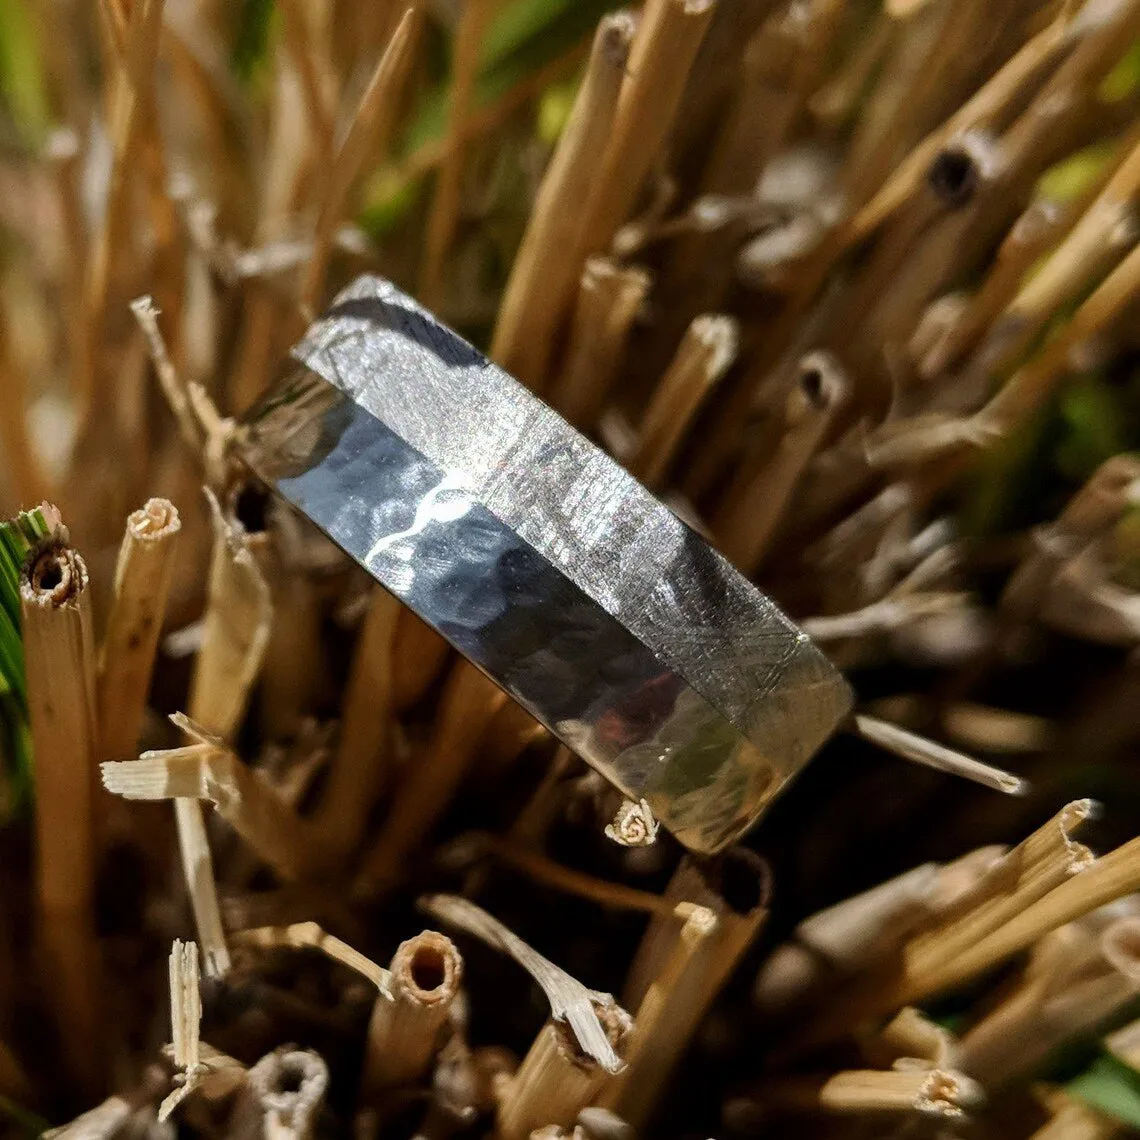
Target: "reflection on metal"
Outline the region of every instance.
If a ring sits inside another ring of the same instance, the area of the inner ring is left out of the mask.
[[[364,276],[346,290],[294,350],[286,376],[248,419],[244,456],[254,471],[632,800],[645,799],[658,819],[693,851],[715,853],[743,833],[850,710],[848,686],[808,638],[704,541],[599,449],[410,298],[382,279]]]

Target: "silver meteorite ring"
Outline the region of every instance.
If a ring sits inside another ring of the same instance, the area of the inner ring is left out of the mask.
[[[364,276],[347,288],[294,349],[287,374],[248,418],[243,456],[255,472],[570,747],[632,799],[645,799],[660,821],[696,853],[715,853],[741,835],[847,715],[852,699],[845,681],[803,632],[700,537],[610,458],[534,396],[390,282]]]

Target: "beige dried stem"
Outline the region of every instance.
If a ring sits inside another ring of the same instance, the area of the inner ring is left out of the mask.
[[[694,990],[704,989],[700,978],[709,965],[709,944],[718,932],[719,919],[709,908],[688,903],[678,903],[674,909],[675,919],[681,923],[675,942],[660,972],[650,984],[638,1007],[636,1019],[626,1053],[627,1069],[603,1091],[598,1103],[610,1108],[636,1130],[645,1124],[708,1003],[699,999],[694,1004]]]
[[[313,148],[319,169],[323,171],[330,156],[333,145],[335,128],[335,102],[329,77],[323,70],[316,50],[311,18],[305,7],[296,0],[282,0],[280,7],[281,32],[284,47],[298,77],[314,142]]]
[[[585,219],[583,208],[606,147],[636,24],[630,14],[621,12],[604,16],[597,29],[587,67],[572,110],[544,176],[500,306],[490,355],[506,370],[537,391],[544,385],[556,341],[575,292],[578,267],[565,251],[580,248]]]
[[[317,949],[331,959],[351,968],[373,984],[380,995],[391,997],[391,976],[389,971],[380,966],[345,942],[325,932],[317,923],[309,921],[282,926],[270,926],[239,930],[234,937],[241,942],[267,949],[280,947],[309,948]]]
[[[250,551],[247,537],[237,521],[225,519],[214,495],[206,491],[214,532],[202,643],[195,666],[190,695],[190,719],[223,739],[231,738],[238,729],[269,639],[273,613],[269,590]],[[194,912],[207,973],[226,973],[229,962],[217,899],[213,867],[200,806],[195,798],[177,798],[175,808],[183,866]]]
[[[1121,316],[1140,288],[1140,246],[1137,246],[1114,268],[1039,355],[1015,373],[974,418],[974,427],[993,440],[1000,438],[1042,406],[1069,370],[1072,352],[1094,336],[1105,330]]]
[[[1009,576],[998,606],[1006,618],[1020,623],[1032,620],[1040,611],[1046,591],[1067,560],[1078,554],[1091,542],[1106,532],[1128,509],[1140,486],[1140,458],[1126,453],[1106,460],[1066,505],[1053,523],[1036,529],[1030,550]]]
[[[917,592],[901,597],[888,597],[848,613],[813,616],[803,619],[800,624],[802,629],[814,639],[823,643],[878,635],[904,628],[931,617],[960,610],[969,598],[967,594],[944,592]]]
[[[183,441],[193,454],[197,454],[202,447],[203,439],[202,429],[193,409],[188,391],[178,374],[171,359],[157,320],[159,312],[150,296],[143,296],[132,301],[130,307],[144,335],[160,386],[177,423]]]
[[[1031,1136],[1031,1140],[1111,1140],[1127,1134],[1127,1128],[1116,1119],[1105,1115],[1083,1102],[1058,1093],[1052,1100],[1051,1106],[1052,1112],[1051,1119]]]
[[[154,498],[128,517],[115,571],[114,596],[101,648],[98,675],[100,746],[100,759],[121,758],[135,753],[148,694],[171,581],[181,522],[177,509],[168,500]]]
[[[1074,876],[1081,876],[1097,865],[1092,853],[1072,837],[1082,825],[1096,814],[1096,806],[1092,800],[1073,801],[996,864],[956,909],[933,926],[910,940],[905,948],[903,972],[908,979],[908,990],[922,996],[932,992],[930,977],[960,961],[962,956],[976,949],[980,941],[999,932]]]
[[[363,859],[353,888],[359,895],[368,896],[388,890],[406,873],[405,862],[448,806],[474,757],[483,733],[498,709],[509,698],[470,663],[462,661],[457,662],[448,680],[425,753],[405,767],[404,778],[378,837]]]
[[[920,1011],[912,1007],[905,1007],[877,1034],[861,1043],[863,1053],[883,1067],[920,1069],[966,1069],[960,1062],[960,1045],[952,1033],[943,1026],[932,1021]]]
[[[449,94],[446,151],[438,172],[431,211],[427,223],[423,263],[419,281],[419,295],[427,306],[439,310],[444,302],[446,260],[459,222],[465,166],[465,149],[461,141],[473,108],[482,41],[497,0],[464,0],[452,45],[452,75]]]
[[[566,1022],[577,1041],[578,1051],[590,1058],[608,1073],[620,1072],[622,1064],[608,1033],[599,1019],[597,1005],[612,1007],[612,998],[590,990],[529,946],[503,924],[475,904],[456,896],[435,895],[422,898],[419,903],[421,909],[451,926],[464,930],[511,957],[530,974],[543,991],[550,1003],[552,1020]]]
[[[575,425],[588,429],[594,425],[606,402],[611,388],[622,366],[624,351],[634,323],[649,291],[651,280],[647,272],[637,267],[622,267],[608,258],[594,257],[588,260],[583,271],[571,325],[565,358],[551,397],[552,405]]]
[[[297,880],[315,864],[313,825],[299,817],[261,772],[251,769],[213,736],[179,713],[170,718],[195,742],[188,746],[169,750],[145,752],[137,761],[106,762],[102,765],[103,783],[109,792],[129,799],[191,801],[208,800],[257,856],[265,862],[285,882]]]
[[[645,182],[659,159],[676,116],[692,64],[714,13],[716,0],[656,0],[646,5],[632,45],[626,77],[621,90],[611,136],[595,176],[586,209],[580,253],[572,259],[580,266],[587,255],[606,251],[621,224],[627,219]]]
[[[1033,82],[1049,69],[1062,54],[1071,47],[1079,32],[1074,32],[1071,8],[1065,6],[1053,21],[1029,40],[947,120],[923,139],[895,168],[870,200],[843,226],[841,248],[847,248],[866,238],[889,216],[917,193],[936,157],[954,141],[968,133],[987,129],[1020,99]]]
[[[1136,213],[1140,197],[1140,142],[1127,153],[1099,195],[1091,203],[1061,243],[1027,279],[996,320],[976,356],[965,368],[987,375],[999,373],[1021,357],[1060,308],[1077,297],[1102,276],[1134,242],[1140,219]]]
[[[132,6],[124,34],[124,49],[121,57],[111,61],[114,74],[110,126],[112,162],[104,216],[95,236],[94,248],[88,262],[83,298],[88,343],[75,367],[75,386],[79,425],[85,424],[97,407],[104,375],[99,366],[99,346],[116,262],[131,246],[132,215],[131,185],[141,150],[147,121],[148,78],[154,68],[162,22],[163,0],[145,0]]]
[[[372,592],[370,604],[361,626],[343,698],[339,741],[315,819],[322,843],[338,858],[357,847],[363,836],[367,818],[393,772],[394,676],[396,670],[395,643],[399,616],[404,607],[389,592],[377,589]]]
[[[757,896],[742,909],[734,909],[688,858],[682,862],[671,882],[666,895],[675,905],[673,918],[655,917],[648,927],[627,980],[626,1003],[637,1005],[637,1021],[627,1073],[609,1089],[601,1103],[612,1108],[635,1128],[643,1128],[707,1011],[758,934],[766,918],[767,868],[751,856],[740,854],[741,878],[754,877]]]
[[[95,1043],[100,1039],[99,1018],[100,966],[94,926],[94,775],[98,736],[90,592],[85,562],[71,546],[54,509],[44,507],[55,523],[53,539],[27,562],[20,576],[21,623],[36,782],[35,811],[36,893],[39,912],[43,975],[56,1008],[67,1065],[90,1093],[96,1090],[103,1059]]]
[[[323,178],[323,192],[314,229],[313,251],[301,284],[300,299],[307,318],[315,313],[321,301],[336,230],[342,219],[353,187],[367,162],[386,147],[395,125],[396,113],[413,60],[421,18],[416,7],[409,7],[400,20],[361,98],[348,130]]]
[[[673,905],[661,896],[620,883],[602,879],[568,867],[528,848],[522,841],[528,837],[520,835],[518,840],[502,839],[488,833],[474,833],[455,842],[451,849],[453,855],[461,844],[463,857],[488,855],[534,880],[552,888],[587,899],[605,907],[625,909],[666,916],[673,914]]]
[[[970,1029],[961,1042],[961,1062],[963,1069],[985,1080],[987,1087],[996,1089],[1034,1073],[1060,1045],[1092,1034],[1127,1008],[1140,992],[1140,918],[1121,918],[1100,931],[1084,929],[1079,922],[1056,930],[1036,946],[1020,987]]]
[[[445,1035],[452,1005],[459,993],[463,970],[463,959],[450,939],[434,931],[425,931],[401,943],[390,962],[390,997],[381,996],[374,1005],[365,1053],[362,1088],[366,1096],[374,1095],[382,1089],[416,1082],[428,1071]]]
[[[608,1071],[593,1058],[583,1053],[573,1035],[564,1023],[552,1020],[547,1022],[539,1032],[516,1073],[506,1083],[499,1097],[495,1134],[497,1140],[525,1140],[541,1128],[552,1125],[567,1129],[573,1125],[582,1110],[603,1100],[620,1077]],[[632,1018],[612,1001],[595,1000],[595,1011],[615,1052],[624,1059],[633,1027]]]
[[[329,1082],[329,1072],[325,1060],[314,1051],[284,1046],[261,1058],[248,1072],[245,1097],[235,1112],[230,1127],[234,1136],[262,1137],[266,1140],[308,1140],[313,1134]]]
[[[28,509],[50,492],[47,475],[43,467],[37,450],[28,434],[27,378],[11,344],[5,312],[0,307],[0,385],[5,393],[5,414],[0,417],[0,452],[3,456],[2,477],[17,504]]]
[[[1117,855],[1105,878],[1102,870],[1089,885],[1091,904],[1070,914],[1054,905],[1059,891],[1062,908],[1072,902],[1066,890],[1077,881],[1079,898],[1090,871],[1101,868],[1088,849],[1074,840],[1073,833],[1096,812],[1094,801],[1082,800],[1070,804],[1000,860],[932,924],[907,940],[887,977],[871,975],[863,985],[848,988],[843,1001],[830,1004],[796,1034],[792,1049],[841,1036],[862,1022],[944,990],[1006,959],[1050,930],[1117,897],[1118,892],[1105,899],[1096,894],[1098,880],[1108,890],[1121,872],[1126,878],[1131,869],[1127,853]]]
[[[742,464],[712,523],[724,554],[745,573],[752,574],[759,568],[785,516],[801,477],[850,397],[850,383],[838,360],[828,352],[813,352],[800,361],[795,385],[786,399],[780,440],[774,449],[760,448]]]
[[[660,487],[678,448],[702,404],[735,361],[739,342],[739,326],[734,318],[718,314],[698,316],[689,326],[668,369],[656,387],[639,429],[636,448],[626,463],[627,469],[651,488]]]
[[[1008,795],[1025,795],[1030,787],[1026,781],[1013,774],[946,747],[918,734],[872,716],[861,714],[853,718],[858,734],[867,740],[911,762],[954,775]]]
[[[754,1003],[768,1015],[793,1008],[812,996],[814,989],[831,978],[848,976],[885,958],[930,917],[937,891],[939,867],[928,862],[806,918],[795,928],[791,939],[775,948],[757,974],[752,990]]]
[[[919,1070],[894,1071],[858,1070],[840,1072],[826,1077],[794,1076],[773,1079],[758,1086],[755,1096],[760,1103],[786,1110],[844,1115],[897,1114],[948,1121],[963,1120],[969,1111],[981,1107],[986,1099],[982,1087],[964,1074],[950,1070]]]
[[[181,1070],[180,1083],[163,1101],[158,1112],[159,1121],[166,1121],[173,1111],[195,1088],[202,1074],[199,1029],[202,1011],[199,984],[198,948],[194,942],[185,943],[175,939],[169,959],[169,987],[172,1036],[172,1058],[176,1067]]]

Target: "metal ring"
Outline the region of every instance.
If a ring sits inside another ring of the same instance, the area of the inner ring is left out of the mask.
[[[363,276],[346,289],[294,349],[286,376],[247,418],[243,455],[256,474],[301,511],[370,573],[627,796],[646,800],[659,820],[693,851],[713,854],[740,836],[850,711],[851,694],[844,680],[803,632],[710,546],[600,449],[421,306],[384,279]]]

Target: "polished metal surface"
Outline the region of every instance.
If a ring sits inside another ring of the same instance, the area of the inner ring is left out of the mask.
[[[248,418],[244,456],[254,471],[631,799],[645,798],[661,822],[692,850],[715,853],[740,835],[850,711],[846,683],[807,637],[703,540],[598,448],[419,305],[383,279],[365,276],[346,289],[294,350],[288,375]]]

